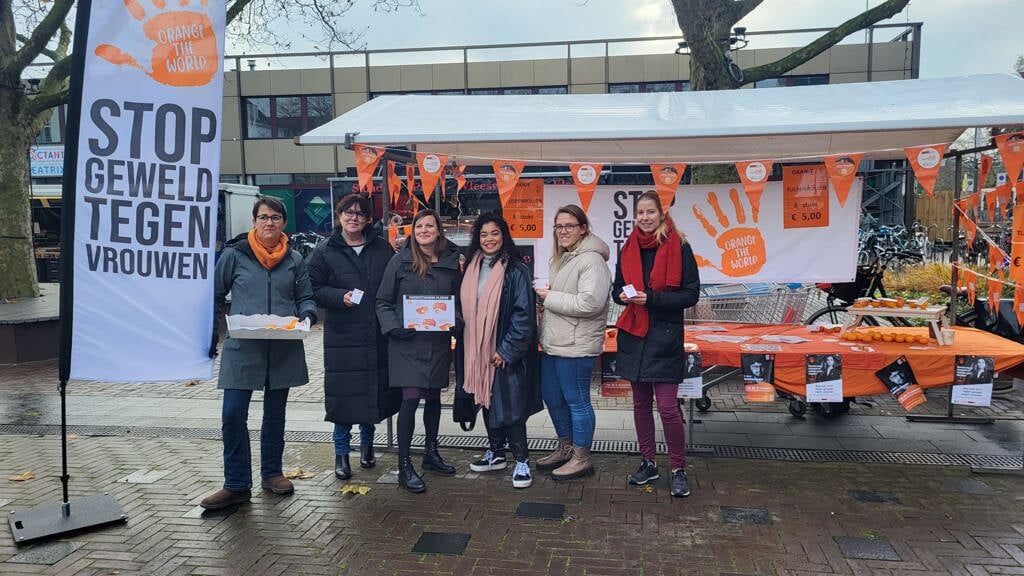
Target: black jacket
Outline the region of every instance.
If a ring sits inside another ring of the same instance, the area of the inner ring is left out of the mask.
[[[685,370],[683,346],[683,310],[696,304],[699,297],[700,284],[698,268],[690,246],[685,240],[682,244],[682,285],[674,291],[658,292],[646,289],[649,318],[649,331],[643,339],[619,329],[617,338],[616,371],[621,377],[634,382],[678,382],[683,379]],[[640,250],[644,284],[648,286],[657,248]],[[626,304],[619,299],[624,284],[621,265],[624,251],[617,264],[613,288],[613,299],[620,304]]]
[[[382,333],[405,327],[403,308],[403,295],[438,295],[455,296],[456,324],[462,322],[459,307],[459,291],[462,275],[460,260],[461,254],[455,245],[448,242],[438,261],[430,267],[425,277],[421,278],[412,269],[412,253],[408,243],[391,258],[384,272],[382,282],[376,296],[376,309]],[[439,389],[448,387],[452,357],[450,332],[417,332],[412,338],[405,340],[390,339],[388,352],[389,382],[392,387],[409,387],[431,389]]]
[[[375,299],[385,268],[393,253],[389,244],[376,235],[367,235],[367,242],[359,254],[346,243],[340,232],[336,232],[309,254],[308,267],[315,300],[326,312],[324,331],[325,400],[326,420],[341,424],[370,424],[378,422],[398,412],[402,391],[388,388],[387,369],[387,340],[380,332],[375,306]],[[344,295],[355,287],[364,291],[361,303],[351,308],[344,304]]]
[[[532,277],[527,265],[521,261],[510,261],[505,270],[498,316],[496,352],[506,360],[506,367],[495,370],[488,413],[488,426],[492,428],[502,427],[525,421],[530,416],[542,410],[543,406],[540,388],[535,295],[532,285]],[[464,381],[464,357],[463,342],[459,337],[456,356],[456,381],[461,388]]]

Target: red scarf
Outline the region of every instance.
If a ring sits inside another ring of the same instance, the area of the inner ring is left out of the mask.
[[[650,276],[650,289],[654,291],[673,290],[681,286],[682,275],[681,239],[670,218],[666,223],[668,233],[665,239],[659,244],[655,233],[644,233],[638,228],[634,228],[624,246],[619,258],[619,263],[625,283],[632,284],[638,292],[645,290],[640,249],[657,248]],[[618,328],[638,337],[645,337],[649,328],[649,314],[646,305],[629,303],[620,315],[616,324]]]

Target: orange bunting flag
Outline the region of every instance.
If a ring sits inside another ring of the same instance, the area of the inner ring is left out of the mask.
[[[445,165],[447,161],[447,156],[428,153],[417,153],[417,163],[419,168],[421,183],[425,200],[429,203],[439,178],[443,177]]]
[[[525,165],[524,161],[495,160],[492,164],[494,174],[498,189],[500,202],[503,210],[511,197]]]
[[[1011,248],[1009,272],[1010,279],[1019,286],[1024,286],[1024,208],[1018,209],[1014,209],[1011,237]]]
[[[414,217],[419,212],[419,202],[415,195],[415,164],[406,164],[406,184],[407,192],[409,196],[409,200],[412,206],[412,213]]]
[[[757,222],[759,218],[760,197],[772,171],[773,160],[757,160],[746,162],[737,162],[736,167],[739,177],[742,183],[747,196],[750,200],[753,220]]]
[[[836,155],[826,156],[823,158],[829,178],[836,193],[840,206],[844,206],[848,196],[851,185],[855,179],[859,164],[862,158],[863,154],[840,154]]]
[[[386,172],[387,186],[389,195],[389,199],[391,207],[396,207],[400,197],[402,182],[401,184],[401,179],[396,172],[396,162],[388,160],[386,166]]]
[[[960,273],[961,283],[967,288],[968,302],[972,307],[976,299],[977,287],[977,274],[971,270],[962,268],[960,268]]]
[[[602,164],[578,163],[570,163],[570,170],[572,174],[584,212],[588,211],[602,168]]]
[[[993,165],[993,157],[983,154],[982,154],[980,158],[978,177],[976,188],[977,192],[983,188]]]
[[[995,137],[995,141],[1006,169],[1009,182],[1015,182],[1019,180],[1021,175],[1022,166],[1024,166],[1024,132],[1017,132],[1008,134],[1002,134]]]
[[[942,157],[946,148],[946,144],[939,144],[905,148],[905,152],[912,167],[917,180],[925,190],[929,197],[933,196],[935,182],[942,163]]]
[[[998,270],[1002,270],[1004,262],[1004,257],[1003,253],[998,246],[990,242],[988,245],[988,268],[990,273],[994,272]]]
[[[359,189],[370,193],[369,186],[372,180],[373,175],[383,155],[384,149],[357,144],[353,148],[355,157]]]
[[[998,212],[1000,221],[1006,214],[1006,208],[1010,203],[1012,196],[1012,186],[1008,183],[997,187],[986,195],[986,201],[990,220],[996,221]]]
[[[969,219],[965,219],[963,228],[965,233],[966,247],[967,252],[971,252],[976,237],[977,227],[974,221]]]
[[[457,192],[462,190],[466,184],[467,180],[464,174],[466,167],[464,164],[458,164],[452,168],[457,185]]]
[[[673,163],[671,164],[651,164],[650,167],[655,187],[660,199],[663,210],[667,213],[673,202],[677,189],[687,167],[686,163]]]
[[[987,282],[988,294],[988,303],[990,308],[990,312],[994,315],[998,315],[999,311],[999,305],[1003,284],[1002,282],[991,278],[989,278]]]

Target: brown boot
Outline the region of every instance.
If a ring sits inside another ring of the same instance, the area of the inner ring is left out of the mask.
[[[562,466],[552,471],[552,479],[556,481],[563,481],[593,475],[594,471],[591,461],[590,449],[577,446],[572,446],[572,458]]]
[[[251,490],[237,491],[222,489],[205,498],[200,502],[200,506],[207,510],[219,510],[230,506],[249,502],[251,498]]]
[[[535,463],[538,470],[549,470],[560,467],[571,459],[572,446],[571,439],[565,438],[559,438],[557,446],[555,450],[546,456],[539,459]]]
[[[294,487],[293,483],[282,475],[265,478],[262,481],[262,488],[275,494],[282,495],[290,494],[294,491]]]

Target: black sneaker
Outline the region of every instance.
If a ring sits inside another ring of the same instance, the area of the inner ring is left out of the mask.
[[[690,489],[688,483],[688,477],[684,469],[678,469],[672,473],[671,484],[671,495],[674,497],[686,497],[690,495]]]
[[[532,484],[532,478],[529,466],[529,460],[517,461],[515,469],[512,478],[513,488],[529,488]]]
[[[637,471],[628,477],[628,484],[633,485],[643,485],[660,477],[658,471],[656,463],[651,460],[643,460]]]
[[[488,449],[481,458],[471,463],[470,467],[473,472],[486,472],[499,470],[503,470],[506,466],[506,460],[503,453],[496,453]]]

